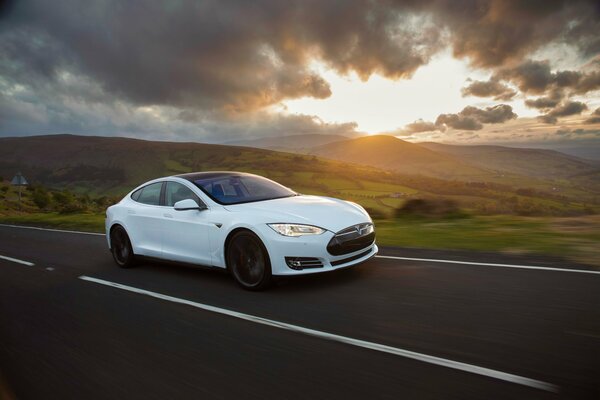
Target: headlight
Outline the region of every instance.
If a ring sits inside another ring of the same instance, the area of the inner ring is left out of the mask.
[[[275,224],[268,224],[268,226],[278,233],[284,236],[296,237],[306,235],[318,235],[324,233],[326,230],[318,227],[309,225],[293,224],[273,223]]]

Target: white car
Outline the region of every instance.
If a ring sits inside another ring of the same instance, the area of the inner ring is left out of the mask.
[[[108,208],[106,214],[106,237],[115,261],[121,268],[134,265],[137,256],[141,256],[228,269],[242,287],[252,290],[265,289],[270,283],[273,276],[286,276],[324,272],[352,266],[366,261],[377,253],[374,226],[367,212],[359,204],[332,198],[299,194],[273,181],[253,174],[234,172],[198,172],[156,179],[139,186],[124,197],[119,203]]]

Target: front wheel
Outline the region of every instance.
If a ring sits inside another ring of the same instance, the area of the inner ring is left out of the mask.
[[[124,228],[120,226],[115,226],[111,231],[110,239],[111,241],[111,250],[113,258],[118,266],[124,268],[132,267],[135,263],[135,255],[134,255],[130,240]]]
[[[226,251],[226,260],[228,268],[239,285],[245,289],[254,291],[263,290],[269,287],[272,282],[272,278],[270,262],[267,250],[261,240],[253,233],[249,231],[239,231],[234,234],[229,241]]]

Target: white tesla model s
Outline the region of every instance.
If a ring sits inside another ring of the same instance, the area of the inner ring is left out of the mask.
[[[152,180],[134,189],[117,204],[108,208],[106,215],[106,237],[115,261],[121,268],[134,265],[137,256],[156,258],[228,269],[240,285],[246,289],[257,290],[266,288],[274,276],[286,276],[330,271],[359,264],[374,256],[377,252],[373,222],[367,212],[359,204],[332,198],[299,194],[273,181],[253,174],[234,172],[199,172]]]

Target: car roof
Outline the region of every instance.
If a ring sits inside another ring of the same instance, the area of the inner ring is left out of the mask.
[[[209,179],[227,177],[235,176],[252,175],[247,173],[232,171],[208,171],[206,172],[197,172],[175,175],[174,177],[182,178],[192,182],[201,179]]]

